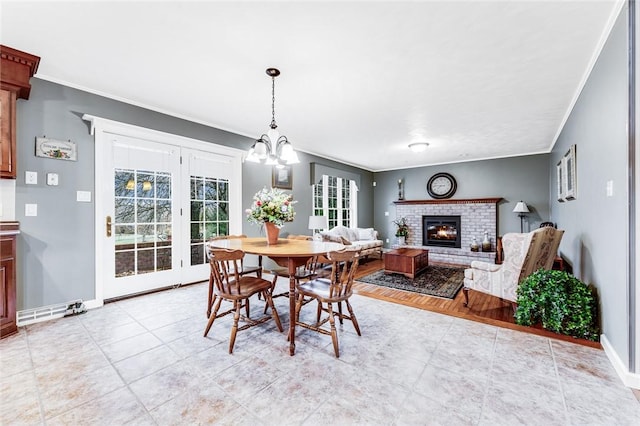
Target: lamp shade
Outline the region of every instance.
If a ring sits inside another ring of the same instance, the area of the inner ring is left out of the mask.
[[[328,220],[327,216],[310,216],[309,218],[308,229],[314,230],[317,229],[326,229],[328,226]]]
[[[513,211],[513,212],[520,213],[526,213],[530,212],[530,211],[526,203],[522,201],[519,201],[516,205]]]

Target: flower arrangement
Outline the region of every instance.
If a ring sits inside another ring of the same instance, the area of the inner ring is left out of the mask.
[[[407,219],[403,217],[399,219],[398,219],[393,222],[397,227],[395,235],[397,237],[407,237],[409,232],[409,226],[406,220]]]
[[[246,210],[248,221],[257,224],[261,225],[267,222],[273,223],[279,227],[283,226],[285,222],[292,222],[296,214],[292,205],[297,202],[292,200],[292,195],[288,194],[281,190],[276,188],[267,189],[266,187],[254,194],[252,207]]]

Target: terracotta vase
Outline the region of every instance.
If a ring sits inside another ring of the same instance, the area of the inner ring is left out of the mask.
[[[280,229],[273,223],[269,222],[265,222],[264,224],[267,240],[267,244],[269,245],[273,245],[277,244]]]

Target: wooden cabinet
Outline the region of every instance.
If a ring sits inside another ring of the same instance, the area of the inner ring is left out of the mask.
[[[413,279],[424,270],[428,267],[428,250],[405,248],[398,248],[383,254],[384,264],[384,273],[400,273],[411,279]]]
[[[0,339],[17,332],[16,313],[16,239],[19,232],[19,224],[16,222],[1,222],[0,225]]]
[[[17,175],[16,142],[16,105],[17,99],[28,99],[31,87],[29,81],[36,71],[39,63],[40,58],[33,55],[0,45],[0,178],[6,178],[15,179]]]

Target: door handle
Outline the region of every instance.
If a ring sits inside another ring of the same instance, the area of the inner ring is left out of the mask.
[[[107,237],[111,237],[112,233],[112,220],[111,216],[107,216],[106,219],[106,235]]]

